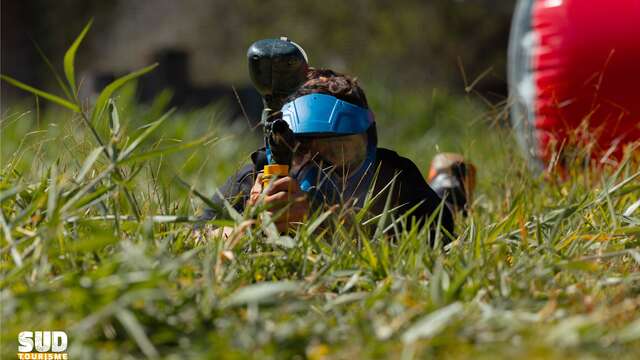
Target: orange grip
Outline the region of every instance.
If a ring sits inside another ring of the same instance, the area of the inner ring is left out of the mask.
[[[274,164],[269,165],[265,165],[263,169],[263,174],[262,181],[263,187],[267,187],[272,178],[276,177],[277,178],[281,177],[288,176],[289,170],[289,165]]]

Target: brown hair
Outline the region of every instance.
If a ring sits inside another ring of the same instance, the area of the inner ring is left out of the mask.
[[[302,96],[315,93],[320,93],[330,95],[347,102],[368,109],[368,103],[364,92],[358,83],[357,79],[328,69],[321,69],[309,68],[307,72],[307,81],[302,85],[289,97],[288,102]]]

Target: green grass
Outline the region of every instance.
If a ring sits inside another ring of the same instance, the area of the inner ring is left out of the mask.
[[[401,230],[401,219],[388,218],[386,222],[397,220],[394,238],[365,228],[361,214],[317,214],[291,236],[279,236],[259,209],[213,221],[210,226],[235,225],[242,229],[230,242],[214,236],[195,237],[192,220],[205,206],[201,195],[210,196],[261,142],[259,130],[252,131],[244,121],[228,122],[221,107],[173,113],[160,122],[166,112],[162,97],[151,107],[138,106],[132,101],[133,87],[125,84],[91,108],[78,104],[69,85],[65,99],[79,109],[54,107],[42,110],[26,104],[11,104],[2,116],[2,167],[0,178],[2,221],[1,259],[2,359],[15,357],[20,330],[65,330],[69,334],[71,358],[130,358],[159,356],[169,358],[485,358],[525,356],[535,358],[637,358],[640,354],[640,211],[631,207],[640,200],[640,162],[630,157],[621,165],[598,170],[575,163],[564,181],[554,177],[546,181],[531,174],[520,156],[509,129],[500,125],[499,111],[484,108],[472,99],[454,97],[441,92],[392,93],[364,84],[377,118],[381,144],[413,159],[425,173],[431,156],[439,151],[461,151],[480,168],[477,193],[469,218],[457,218],[457,240],[445,249],[428,247],[428,232]],[[72,72],[73,60],[65,60],[65,74]],[[247,220],[262,218],[259,224]]]

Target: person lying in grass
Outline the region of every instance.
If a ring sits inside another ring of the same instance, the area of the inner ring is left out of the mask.
[[[425,224],[431,216],[435,214],[431,229],[432,235],[438,222],[447,234],[453,234],[454,221],[450,209],[443,205],[442,199],[427,183],[415,164],[410,160],[391,150],[377,147],[377,132],[373,112],[369,109],[365,93],[354,78],[327,69],[309,69],[306,81],[288,98],[279,115],[289,126],[295,137],[295,143],[289,176],[273,179],[267,187],[263,186],[263,176],[260,172],[268,162],[268,153],[263,147],[251,155],[253,163],[243,167],[227,180],[213,200],[215,204],[223,206],[223,200],[229,201],[240,213],[248,206],[265,205],[274,214],[281,214],[274,220],[279,231],[284,232],[305,221],[311,212],[320,207],[337,204],[359,208],[363,207],[369,190],[374,195],[379,194],[367,210],[374,216],[382,213],[386,209],[392,209],[396,218],[409,211],[406,223]],[[213,219],[217,213],[209,208],[205,214],[204,219]],[[389,190],[391,203],[387,205]],[[450,237],[444,235],[445,243]]]

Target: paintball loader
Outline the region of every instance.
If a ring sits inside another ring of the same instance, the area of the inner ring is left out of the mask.
[[[280,111],[287,97],[293,93],[306,79],[308,64],[307,56],[300,46],[284,37],[277,39],[266,39],[257,41],[250,46],[247,53],[249,72],[254,86],[262,97],[264,106],[261,118],[261,122],[264,128],[265,146],[269,165],[263,168],[265,181],[270,176],[287,176],[292,159],[295,142],[294,135],[285,121],[281,119]]]

